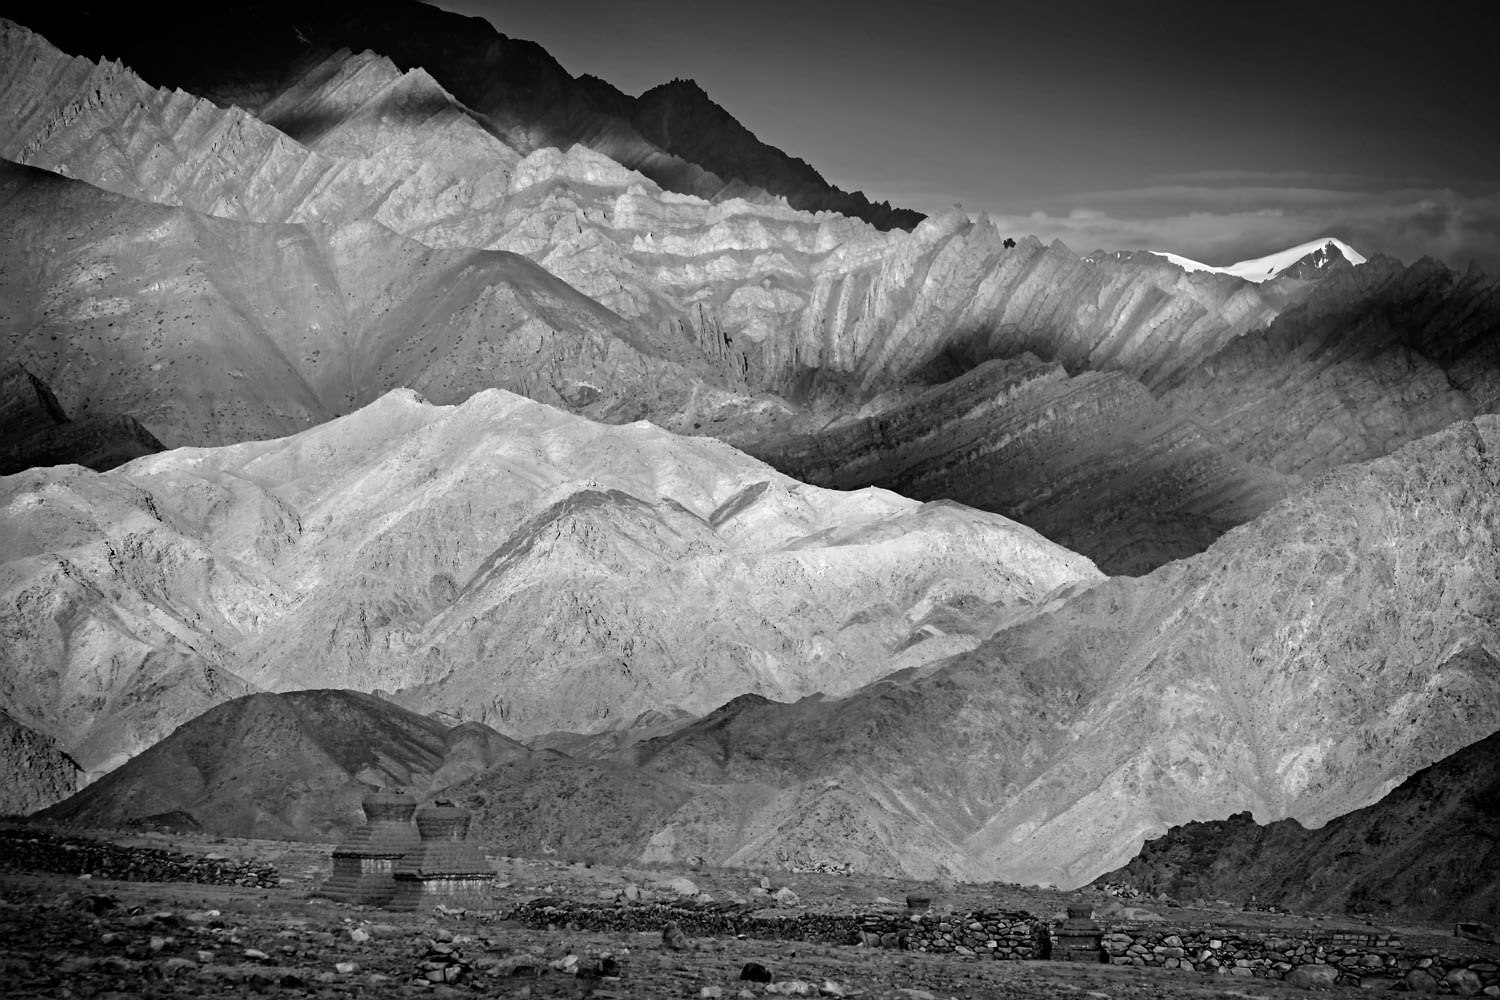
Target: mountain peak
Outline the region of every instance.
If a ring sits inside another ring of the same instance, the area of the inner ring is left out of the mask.
[[[675,77],[671,80],[651,88],[644,92],[639,99],[644,100],[647,96],[664,92],[675,94],[681,93],[703,98],[711,101],[705,89],[695,79]]]
[[[1365,263],[1368,259],[1348,244],[1334,237],[1324,236],[1260,257],[1244,260],[1225,266],[1212,266],[1172,252],[1151,250],[1152,254],[1164,258],[1190,272],[1199,271],[1231,275],[1252,282],[1261,283],[1284,274],[1300,278],[1313,278],[1334,268],[1342,261],[1353,267]]]
[[[1363,264],[1368,259],[1348,244],[1336,238],[1324,236],[1266,256],[1240,261],[1222,270],[1251,281],[1264,281],[1295,269],[1302,271],[1310,269],[1315,273],[1336,264],[1340,258],[1352,265]],[[1313,276],[1311,273],[1296,276]]]

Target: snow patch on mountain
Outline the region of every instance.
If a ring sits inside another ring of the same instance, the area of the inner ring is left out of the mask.
[[[1223,267],[1208,265],[1177,254],[1161,251],[1149,251],[1189,271],[1204,271],[1231,275],[1257,283],[1271,279],[1312,254],[1325,251],[1324,255],[1314,266],[1323,267],[1333,256],[1325,252],[1330,248],[1336,249],[1349,263],[1356,266],[1365,263],[1367,258],[1345,242],[1332,237],[1320,237],[1293,247],[1264,256],[1239,262]]]

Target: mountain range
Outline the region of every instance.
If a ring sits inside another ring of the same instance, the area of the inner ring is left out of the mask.
[[[54,802],[77,774],[96,781],[58,815],[103,822],[177,811],[240,833],[320,837],[348,822],[361,785],[403,783],[466,797],[492,835],[632,858],[757,863],[795,852],[838,854],[869,870],[1080,884],[1127,861],[1144,839],[1175,825],[1240,813],[1319,824],[1377,802],[1412,774],[1488,735],[1499,725],[1493,451],[1500,398],[1500,298],[1489,276],[1370,255],[1329,236],[1222,269],[1157,251],[1075,253],[955,210],[926,218],[834,187],[805,162],[762,143],[692,81],[674,80],[634,98],[486,25],[416,3],[293,5],[234,3],[245,32],[231,43],[202,24],[185,46],[122,12],[24,6],[0,24],[0,333],[5,512],[0,707],[24,761],[7,809]],[[227,759],[271,728],[335,719],[409,755],[383,771],[309,742],[290,765]],[[209,772],[245,766],[244,787],[302,789],[258,810],[219,799]],[[612,835],[605,804],[628,798],[630,821]],[[292,799],[330,793],[329,807],[302,813]],[[452,733],[473,751],[447,768]]]

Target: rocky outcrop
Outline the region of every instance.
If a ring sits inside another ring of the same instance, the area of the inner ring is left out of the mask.
[[[0,475],[10,475],[34,466],[77,464],[102,472],[136,458],[162,450],[163,446],[132,417],[100,413],[82,421],[70,421],[50,389],[21,365],[13,365],[0,372]]]
[[[623,728],[647,711],[701,713],[743,691],[785,698],[850,690],[881,674],[970,648],[996,628],[1035,612],[1056,589],[1100,579],[1090,562],[1001,517],[943,503],[925,505],[877,490],[845,494],[803,486],[716,441],[673,436],[649,425],[605,426],[496,390],[454,407],[433,406],[407,391],[291,438],[208,450],[179,450],[101,477],[80,469],[35,470],[0,481],[8,518],[0,621],[9,637],[0,665],[6,709],[30,726],[42,719],[90,771],[131,755],[205,708],[247,690],[336,686],[385,690],[409,707],[488,724],[510,735]],[[135,685],[168,685],[169,694],[149,703]],[[504,749],[475,747],[480,760]]]
[[[1127,866],[1100,878],[1186,898],[1250,898],[1300,911],[1371,912],[1411,919],[1462,919],[1493,922],[1500,917],[1500,752],[1500,734],[1493,734],[1414,774],[1374,804],[1337,817],[1318,829],[1307,829],[1293,819],[1258,825],[1247,811],[1225,819],[1184,824],[1149,842]]]
[[[51,739],[17,722],[0,710],[0,756],[6,763],[0,778],[0,815],[25,815],[52,804],[74,793],[78,784],[79,770],[77,764]]]

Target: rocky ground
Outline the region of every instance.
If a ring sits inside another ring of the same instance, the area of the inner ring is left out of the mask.
[[[700,890],[722,899],[753,891],[763,873],[698,869],[682,872],[613,868],[542,858],[497,858],[496,909],[400,913],[321,900],[310,894],[330,872],[329,846],[152,834],[108,835],[115,846],[158,860],[166,850],[213,856],[225,870],[254,870],[260,883],[274,866],[276,885],[121,880],[35,870],[44,858],[77,850],[30,826],[0,830],[0,977],[8,997],[343,996],[659,997],[860,996],[875,998],[1084,996],[1101,998],[1276,997],[1301,992],[1276,981],[1226,979],[1181,972],[1050,962],[999,962],[848,946],[722,937],[665,941],[662,932],[611,933],[529,928],[505,917],[506,908],[538,895],[596,899],[626,890],[670,897],[674,881],[689,877]],[[919,884],[815,871],[778,871],[773,880],[798,894],[797,907],[861,912],[889,905]],[[967,886],[939,895],[937,907],[1013,906],[1047,914],[1064,903],[1065,894],[992,885]],[[1235,912],[1236,921],[1310,921],[1285,915]],[[770,981],[741,978],[753,964],[770,975]]]

